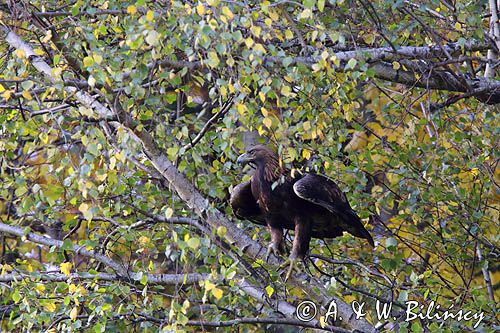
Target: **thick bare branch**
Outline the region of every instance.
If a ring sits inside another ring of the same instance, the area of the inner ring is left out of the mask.
[[[28,241],[39,244],[52,247],[62,248],[65,242],[58,240],[50,238],[34,233],[30,232],[26,233],[24,229],[19,227],[8,225],[9,224],[0,223],[0,232],[6,233],[20,237],[25,237]],[[73,245],[71,249],[72,252],[94,259],[100,262],[106,266],[112,269],[122,276],[127,276],[127,270],[124,266],[119,263],[114,261],[108,257],[99,253],[92,251],[87,250],[84,246]]]
[[[50,66],[44,61],[42,57],[36,55],[32,48],[24,42],[21,39],[17,34],[12,31],[5,28],[2,28],[6,35],[5,39],[10,45],[10,46],[23,51],[25,57],[29,59],[30,63],[40,72],[45,75],[48,80],[53,83],[61,82],[62,78],[55,75],[52,71]],[[83,92],[76,87],[64,86],[64,90],[69,94],[74,96],[78,101],[90,109],[95,111],[99,118],[107,118],[112,117],[113,113],[107,108],[91,96],[88,94]]]
[[[100,273],[94,274],[86,272],[81,272],[79,273],[72,273],[68,275],[60,273],[33,273],[29,274],[23,273],[11,273],[0,275],[0,282],[11,282],[29,279],[35,281],[60,282],[80,280],[120,281],[125,279],[116,274]],[[148,280],[148,284],[159,285],[194,284],[209,279],[209,274],[189,273],[187,274],[147,274]]]

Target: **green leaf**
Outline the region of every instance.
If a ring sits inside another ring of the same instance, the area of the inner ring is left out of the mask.
[[[145,39],[146,43],[147,43],[150,45],[155,46],[159,44],[160,36],[160,35],[157,31],[153,30],[151,31],[149,31]]]
[[[325,0],[318,0],[317,6],[319,11],[322,12],[323,12],[325,5]]]
[[[61,249],[61,250],[65,251],[68,250],[72,250],[73,248],[73,242],[69,239],[65,239],[63,242]]]
[[[317,0],[303,0],[303,4],[305,8],[311,8],[315,5],[316,1]]]
[[[14,302],[17,303],[21,300],[22,296],[20,294],[18,289],[15,289],[11,297]]]
[[[200,245],[200,239],[196,237],[192,237],[187,240],[187,244],[191,249],[196,250]]]
[[[206,61],[206,62],[210,67],[214,68],[218,66],[220,62],[220,61],[216,52],[214,51],[210,51],[208,54],[208,58]]]
[[[387,237],[385,244],[386,242],[386,247],[389,249],[397,247],[397,240],[395,238],[391,237],[389,237],[388,239]]]
[[[348,62],[345,67],[346,70],[351,69],[352,69],[356,66],[357,62],[358,61],[354,58],[350,58]]]
[[[94,59],[92,57],[88,56],[83,59],[83,64],[85,67],[89,67],[93,65],[94,63]]]

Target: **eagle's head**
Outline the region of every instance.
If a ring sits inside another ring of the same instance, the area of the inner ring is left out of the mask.
[[[269,148],[263,145],[256,145],[251,148],[245,153],[239,156],[236,162],[242,166],[249,164],[254,167],[265,166],[270,163],[275,164],[278,160],[277,156],[275,152]]]

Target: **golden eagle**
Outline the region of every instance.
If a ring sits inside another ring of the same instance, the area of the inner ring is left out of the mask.
[[[248,219],[256,223],[268,226],[271,235],[271,239],[266,258],[272,252],[276,255],[284,252],[283,228],[293,230],[295,234],[291,254],[285,263],[290,265],[285,280],[289,278],[295,264],[299,259],[303,259],[308,250],[311,237],[323,239],[341,236],[345,230],[356,237],[367,239],[370,244],[374,246],[373,238],[364,227],[360,219],[350,206],[345,195],[333,181],[324,176],[312,173],[308,173],[292,177],[289,171],[280,166],[277,155],[264,145],[257,145],[238,157],[237,163],[243,166],[249,164],[254,167],[255,171],[250,180],[237,185],[231,193],[230,204],[236,216],[242,219]]]

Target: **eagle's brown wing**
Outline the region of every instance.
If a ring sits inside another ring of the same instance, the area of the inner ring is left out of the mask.
[[[230,204],[236,216],[241,219],[247,219],[255,223],[262,225],[266,225],[266,222],[264,218],[256,200],[252,194],[251,187],[251,179],[237,185],[233,190],[230,195]]]
[[[295,194],[299,197],[327,209],[332,214],[331,225],[332,228],[340,228],[357,237],[367,239],[372,246],[374,246],[373,240],[370,234],[364,227],[362,222],[355,212],[351,208],[344,193],[340,189],[333,181],[326,177],[320,175],[309,173],[295,183],[293,187]]]

